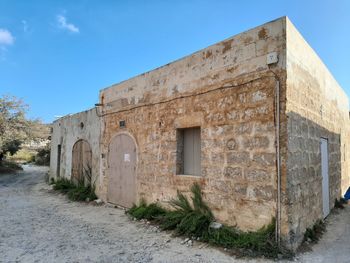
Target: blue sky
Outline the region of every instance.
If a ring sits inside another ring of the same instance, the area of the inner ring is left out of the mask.
[[[350,1],[345,0],[273,1],[225,1],[221,0],[205,1],[182,0],[178,1],[157,0],[141,1],[96,1],[0,0],[0,95],[11,94],[21,98],[31,107],[27,115],[31,118],[40,118],[45,122],[53,121],[55,116],[78,112],[92,107],[98,100],[98,90],[177,59],[236,34],[282,16],[287,15],[325,63],[343,88],[350,96],[350,74],[349,70],[350,52]]]

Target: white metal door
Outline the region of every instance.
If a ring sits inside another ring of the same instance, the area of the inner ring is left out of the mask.
[[[329,172],[328,165],[328,140],[324,138],[321,138],[320,142],[321,148],[321,162],[322,182],[322,188],[323,208],[323,214],[324,218],[330,213],[329,198],[329,177],[328,170]]]

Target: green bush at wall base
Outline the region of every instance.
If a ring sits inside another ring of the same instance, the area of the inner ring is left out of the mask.
[[[141,219],[154,220],[164,215],[166,211],[161,207],[157,204],[153,203],[153,204],[148,205],[142,200],[141,199],[140,205],[137,206],[135,205],[131,208],[128,210],[128,213],[132,215],[135,218],[139,220]]]
[[[60,178],[53,183],[53,189],[61,192],[62,193],[67,194],[68,198],[73,201],[80,201],[93,200],[97,199],[97,197],[95,193],[95,187],[90,185],[85,185],[84,183],[80,182],[76,184],[69,180],[65,178]]]
[[[313,242],[317,242],[325,231],[326,230],[326,226],[323,220],[319,220],[315,222],[315,223],[311,228],[307,228],[304,234],[304,242],[309,240]]]
[[[178,192],[177,197],[169,202],[173,209],[169,210],[163,208],[158,204],[153,203],[148,205],[142,199],[139,206],[135,205],[126,212],[138,220],[143,219],[152,220],[160,225],[163,230],[174,230],[177,235],[181,235],[198,238],[202,241],[207,242],[213,245],[228,248],[236,248],[243,249],[242,254],[257,255],[261,255],[272,258],[276,258],[280,253],[289,258],[291,254],[289,250],[278,248],[275,238],[275,222],[274,220],[267,226],[255,232],[243,232],[234,227],[224,225],[220,228],[216,229],[210,228],[210,225],[215,219],[211,211],[202,198],[200,186],[195,183],[191,188],[192,195],[191,202],[182,193]]]

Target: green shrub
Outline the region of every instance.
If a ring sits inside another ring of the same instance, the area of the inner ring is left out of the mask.
[[[34,157],[34,161],[36,165],[43,165],[48,166],[50,163],[50,149],[49,147],[45,147],[45,148],[40,149]]]
[[[27,150],[28,149],[20,149],[20,150],[15,153],[15,154],[11,156],[7,156],[7,159],[15,162],[26,163],[28,163],[32,161],[35,156],[35,152]]]
[[[314,225],[311,228],[307,228],[304,234],[304,241],[310,240],[313,242],[317,242],[325,231],[326,230],[326,226],[323,220],[317,220]]]
[[[254,232],[243,232],[234,227],[224,225],[217,229],[210,228],[210,224],[215,221],[213,214],[205,202],[203,201],[200,187],[197,183],[191,187],[191,203],[184,194],[178,192],[177,197],[169,202],[172,207],[172,211],[161,208],[158,204],[153,204],[147,205],[143,199],[138,206],[134,205],[127,213],[138,219],[154,220],[161,225],[162,230],[174,230],[178,235],[182,235],[190,237],[199,237],[202,241],[207,242],[213,245],[228,248],[236,248],[243,249],[242,254],[251,255],[261,255],[272,258],[276,258],[280,252],[286,256],[290,257],[291,253],[287,250],[278,248],[275,238],[275,219],[269,225]]]
[[[10,140],[5,140],[5,143],[2,143],[0,151],[5,154],[7,153],[11,156],[12,156],[18,151],[21,149],[21,145],[23,141],[20,139],[14,139]],[[2,136],[4,135],[2,134],[1,134]]]
[[[97,197],[95,193],[95,189],[90,186],[79,185],[72,189],[68,191],[68,198],[73,201],[91,201],[97,199]]]
[[[203,239],[203,240],[208,242],[211,244],[219,246],[228,247],[232,247],[232,244],[238,239],[241,232],[240,232],[234,227],[223,225],[221,228],[217,229],[209,229],[208,233],[206,235]]]
[[[192,195],[192,206],[186,196],[179,192],[176,199],[171,200],[170,203],[173,208],[162,220],[161,225],[162,229],[175,229],[176,232],[181,235],[191,236],[202,237],[203,233],[207,233],[210,223],[213,219],[213,215],[207,206],[203,201],[201,196],[201,192],[200,188],[198,184],[194,184],[191,189]]]
[[[256,255],[263,255],[269,257],[276,257],[280,251],[275,240],[275,224],[274,219],[269,225],[264,227],[257,231],[252,231],[246,232],[240,231],[234,227],[224,226],[218,229],[210,229],[206,240],[211,244],[219,246],[223,246],[229,248],[240,248],[244,249],[250,253]]]
[[[56,183],[55,182],[54,178],[50,178],[48,183],[50,184],[48,185],[52,185]]]
[[[346,202],[343,201],[345,201],[344,198],[340,198],[339,201],[336,197],[335,201],[334,208],[343,209],[345,208],[344,205]]]
[[[59,191],[63,193],[68,193],[70,190],[75,188],[76,186],[75,184],[68,179],[66,178],[59,178],[58,180],[54,181],[53,185],[53,189]]]
[[[177,225],[179,225],[183,218],[184,218],[185,214],[183,214],[178,211],[167,211],[164,216],[160,221],[161,223],[161,228],[164,230],[172,230],[176,229]]]
[[[194,184],[191,188],[192,196],[191,198],[192,202],[192,206],[189,201],[185,195],[179,192],[177,194],[177,198],[170,201],[170,204],[173,208],[173,210],[168,212],[161,220],[161,228],[165,230],[168,229],[174,229],[177,233],[181,235],[201,237],[207,233],[209,228],[210,223],[215,219],[211,211],[204,201],[203,201],[200,187],[198,184]]]
[[[73,201],[80,201],[93,200],[97,199],[97,197],[95,193],[95,187],[90,185],[86,185],[82,182],[80,182],[76,184],[71,181],[71,180],[64,178],[60,178],[53,183],[53,189],[61,192],[62,193],[67,194],[68,198]]]
[[[139,220],[142,219],[153,220],[157,219],[161,216],[165,216],[164,215],[166,211],[161,207],[158,204],[154,203],[147,205],[145,201],[141,200],[140,204],[138,206],[134,205],[133,207],[128,210],[128,213],[135,218]]]

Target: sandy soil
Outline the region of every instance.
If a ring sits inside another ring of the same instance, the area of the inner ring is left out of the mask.
[[[47,169],[42,167],[26,166],[24,170],[16,175],[0,175],[0,262],[270,262],[263,259],[236,259],[215,248],[205,247],[199,242],[195,242],[191,248],[182,243],[183,238],[174,238],[168,233],[160,232],[154,227],[141,222],[131,221],[122,210],[106,206],[96,206],[68,201],[66,197],[52,192],[44,180]],[[313,251],[297,256],[296,262],[350,262],[350,230],[348,225],[350,218],[350,210],[348,206],[341,214],[331,216],[331,222],[328,230],[321,242],[314,247]]]

